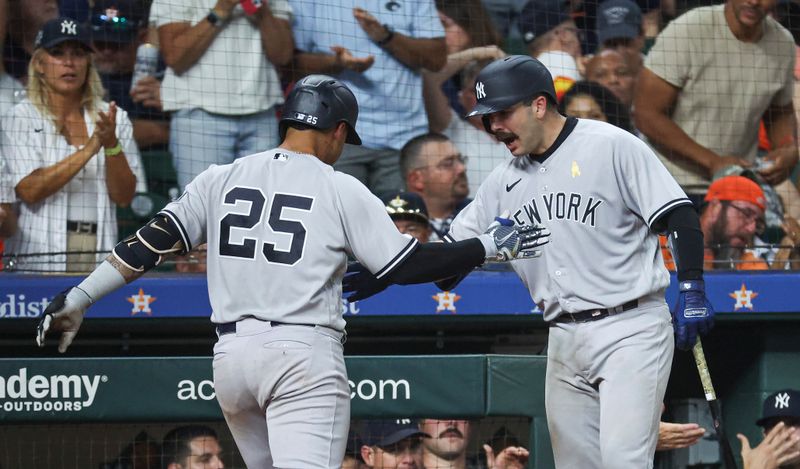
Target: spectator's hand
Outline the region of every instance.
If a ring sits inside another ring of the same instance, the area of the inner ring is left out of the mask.
[[[784,241],[793,245],[796,247],[800,247],[800,224],[797,220],[792,217],[787,215],[782,223],[782,228],[785,234],[784,238],[781,242],[781,244],[785,244]]]
[[[336,57],[336,65],[343,69],[350,70],[361,73],[367,70],[374,64],[375,58],[373,55],[361,58],[353,56],[349,50],[341,46],[331,46],[331,49],[334,53]]]
[[[675,423],[659,422],[659,431],[656,451],[663,451],[689,447],[697,443],[701,437],[705,434],[705,429],[694,423],[681,424]]]
[[[751,163],[747,161],[742,158],[734,156],[718,156],[716,160],[712,162],[708,170],[710,177],[714,177],[715,174],[728,166],[736,165],[745,168],[750,167]]]
[[[115,102],[112,101],[109,105],[108,114],[98,110],[98,118],[93,135],[96,136],[101,146],[107,149],[115,147],[118,142],[116,134],[116,118],[117,108]]]
[[[379,42],[387,38],[389,31],[371,14],[365,10],[360,8],[353,8],[353,15],[370,39],[374,42]]]
[[[747,437],[742,434],[736,434],[742,445],[741,456],[744,463],[744,469],[776,469],[780,466],[794,460],[800,458],[800,451],[797,447],[798,443],[798,438],[794,433],[792,428],[787,428],[783,422],[779,422],[776,426],[772,428],[761,443],[756,448],[751,448]]]
[[[529,457],[529,451],[522,447],[509,446],[505,448],[496,455],[490,445],[484,443],[483,448],[486,454],[487,464],[488,469],[524,469],[527,465]]]
[[[794,151],[789,151],[782,147],[781,149],[771,152],[764,157],[765,161],[770,163],[757,171],[770,185],[775,185],[780,183],[787,179],[797,162],[797,153]]]
[[[133,89],[130,92],[131,97],[135,103],[142,103],[143,106],[160,110],[162,109],[162,103],[160,94],[161,86],[161,82],[153,76],[145,76],[137,82]]]

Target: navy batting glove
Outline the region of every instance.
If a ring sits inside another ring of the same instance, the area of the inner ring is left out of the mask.
[[[350,303],[370,297],[382,291],[388,287],[389,283],[378,279],[367,269],[359,262],[348,263],[348,268],[342,282],[343,292],[343,297]]]
[[[695,345],[698,335],[706,335],[713,326],[715,312],[713,307],[707,299],[703,280],[688,280],[679,282],[679,293],[677,305],[673,313],[677,348],[684,350],[690,350]]]

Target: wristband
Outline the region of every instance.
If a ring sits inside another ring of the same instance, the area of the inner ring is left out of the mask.
[[[217,27],[221,27],[224,20],[212,9],[212,11],[211,9],[206,17],[206,19],[212,26]]]
[[[394,38],[395,32],[393,28],[387,24],[383,25],[387,32],[388,33],[386,37],[378,41],[376,41],[376,45],[383,46],[387,44]]]
[[[123,150],[120,142],[118,141],[116,145],[113,147],[104,149],[104,152],[106,156],[115,156],[121,154]]]

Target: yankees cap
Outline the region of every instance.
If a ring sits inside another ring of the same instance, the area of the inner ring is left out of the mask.
[[[785,419],[800,419],[800,391],[789,389],[784,389],[769,395],[764,401],[762,417],[756,421],[756,425],[762,426],[766,426],[773,421],[776,423],[780,420]]]
[[[430,438],[430,435],[421,431],[416,421],[409,419],[390,419],[388,420],[371,420],[366,422],[361,435],[364,442],[367,446],[375,446],[384,447],[393,445],[405,439],[413,436],[417,436]]]
[[[426,205],[423,199],[419,194],[408,192],[397,192],[383,199],[388,213],[393,220],[407,220],[417,222],[426,225],[429,223],[429,217]]]
[[[37,34],[34,43],[35,49],[41,48],[48,49],[64,42],[71,41],[77,42],[89,50],[91,50],[89,35],[87,28],[85,26],[73,19],[65,17],[61,17],[46,22],[42,28]]]
[[[609,39],[622,38],[632,39],[637,37],[641,34],[642,14],[640,7],[634,2],[630,0],[607,0],[599,5],[597,17],[597,31],[598,39],[601,44]]]

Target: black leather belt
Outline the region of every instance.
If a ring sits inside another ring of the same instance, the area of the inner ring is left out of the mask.
[[[68,232],[80,233],[91,234],[97,234],[97,223],[87,222],[67,221],[66,225]]]
[[[619,308],[595,309],[587,310],[575,313],[562,313],[553,321],[560,323],[582,323],[594,321],[602,319],[611,315],[616,314],[634,309],[638,307],[638,300],[633,300],[624,304]]]
[[[236,322],[229,322],[216,325],[216,329],[218,336],[220,336],[236,332]],[[304,324],[286,323],[274,321],[269,321],[271,326],[274,327],[292,325],[290,326],[294,326],[317,327],[312,324]]]

